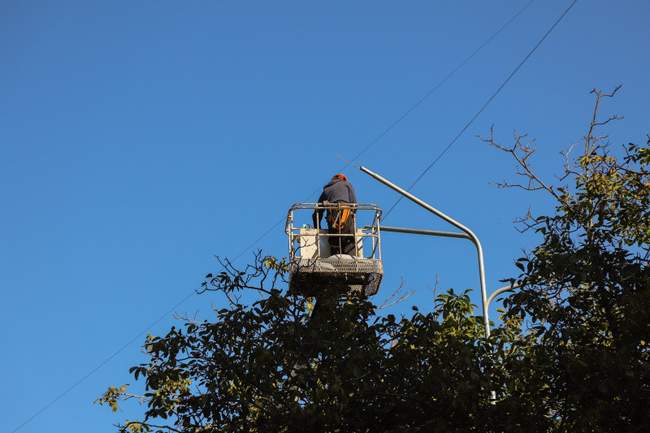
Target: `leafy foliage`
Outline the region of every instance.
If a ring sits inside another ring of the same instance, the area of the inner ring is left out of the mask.
[[[368,299],[350,294],[324,293],[314,300],[286,291],[286,262],[257,254],[254,263],[241,270],[225,259],[221,273],[207,275],[201,290],[224,293],[229,306],[217,311],[215,321],[187,321],[181,329],[173,328],[163,337],[149,337],[145,343],[148,361],[131,369],[135,380],[144,379],[146,391],[141,397],[129,394],[126,386],[109,388],[98,402],[117,410],[119,401],[138,397],[146,406],[142,420],[122,423],[119,431],[140,432],[375,432],[425,431],[430,432],[583,432],[646,431],[650,421],[650,269],[650,210],[649,147],[628,144],[619,158],[610,153],[604,138],[594,136],[597,127],[609,122],[596,120],[600,99],[614,95],[596,92],[596,105],[581,157],[566,166],[562,185],[554,186],[542,180],[529,165],[534,150],[516,136],[514,147],[503,147],[490,138],[490,143],[514,156],[527,182],[515,186],[547,192],[557,205],[554,215],[525,218],[524,226],[541,234],[541,244],[516,263],[522,273],[514,279],[521,287],[505,299],[502,322],[487,339],[467,293],[446,292],[434,298],[433,312],[423,314],[414,307],[410,317],[382,316]],[[248,291],[258,293],[258,301],[244,304],[241,294]]]
[[[624,146],[621,159],[610,153],[605,137],[594,136],[596,127],[608,122],[598,122],[596,110],[584,144],[584,152],[572,167],[566,167],[565,177],[574,181],[573,187],[561,186],[549,191],[557,199],[556,214],[531,218],[528,226],[544,236],[541,243],[529,256],[519,260],[521,289],[506,300],[507,317],[527,318],[530,322],[524,338],[515,344],[523,355],[516,366],[509,366],[519,390],[512,394],[523,399],[535,395],[548,403],[539,408],[552,416],[558,431],[645,431],[650,424],[650,370],[650,270],[647,263],[650,253],[650,199],[649,148],[630,144]],[[598,106],[601,98],[614,95],[595,91]],[[541,182],[532,177],[533,186]]]
[[[490,350],[483,340],[481,318],[474,316],[468,293],[458,294],[451,291],[438,297],[434,311],[429,314],[415,313],[411,319],[396,320],[395,316],[376,317],[374,306],[366,299],[349,295],[319,299],[318,313],[310,316],[306,298],[263,285],[270,267],[277,263],[274,259],[258,257],[245,274],[228,264],[226,270],[216,276],[209,276],[207,284],[211,289],[226,292],[233,301],[241,290],[261,290],[265,297],[250,305],[234,302],[227,308],[219,310],[215,321],[187,322],[182,330],[174,328],[165,336],[151,338],[145,345],[149,358],[148,363],[131,368],[134,376],[145,378],[147,391],[144,395],[147,407],[142,424],[147,426],[153,419],[174,420],[161,430],[191,432],[243,431],[374,431],[380,426],[385,431],[423,430],[430,431],[464,431],[477,419],[489,417],[495,407],[489,403],[491,384],[485,373]],[[103,399],[116,398],[112,387]],[[441,414],[431,426],[431,413]],[[275,267],[274,272],[282,272],[282,267]],[[129,430],[126,423],[120,429]]]

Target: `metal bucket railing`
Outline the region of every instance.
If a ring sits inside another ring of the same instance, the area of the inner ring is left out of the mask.
[[[290,261],[301,257],[306,258],[302,252],[306,249],[312,251],[315,246],[315,254],[308,258],[325,258],[329,255],[324,254],[323,246],[329,244],[330,238],[335,237],[341,240],[347,237],[353,238],[354,250],[352,256],[364,259],[381,260],[381,246],[380,231],[381,209],[373,204],[327,203],[296,203],[289,209],[285,228],[288,238]],[[336,231],[331,232],[320,225],[322,220],[318,219],[316,228],[307,225],[295,226],[297,212],[339,212],[344,209],[350,209],[352,221],[352,230],[348,233]],[[357,223],[360,219],[361,213],[369,222],[360,227]],[[367,241],[370,245],[369,251],[366,255],[364,246]]]
[[[361,291],[370,296],[377,293],[383,276],[383,268],[381,258],[381,246],[380,229],[381,211],[376,205],[368,204],[328,203],[296,203],[289,209],[285,230],[288,236],[290,267],[290,289],[300,292],[308,296],[316,296],[331,289],[338,290]],[[306,221],[305,217],[310,217],[315,212],[339,212],[344,209],[350,209],[352,221],[348,232],[333,232],[320,226],[320,220],[316,220],[316,228],[310,225],[297,223],[298,212],[303,212],[302,221]],[[341,240],[347,237],[352,238],[354,248],[349,250],[349,254],[341,253]],[[333,236],[339,239],[339,254],[329,254],[330,240]]]

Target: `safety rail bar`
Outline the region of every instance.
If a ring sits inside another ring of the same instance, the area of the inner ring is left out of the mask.
[[[358,245],[359,239],[367,238],[371,240],[371,249],[370,254],[366,258],[370,259],[381,260],[380,234],[381,209],[377,205],[369,203],[356,204],[339,202],[335,203],[323,202],[325,203],[295,203],[289,209],[285,226],[285,231],[288,236],[290,259],[292,260],[296,258],[296,253],[301,247],[294,250],[294,242],[299,240],[301,237],[314,236],[314,239],[318,257],[321,257],[320,238],[339,237],[337,238],[350,237],[354,237],[355,256],[359,255]],[[321,231],[320,220],[317,221],[316,230],[314,234],[306,235],[301,232],[307,227],[293,227],[294,212],[304,210],[318,211],[339,210],[342,209],[352,209],[352,216],[353,228],[352,233],[332,233]],[[357,226],[357,212],[367,212],[374,212],[371,225]]]

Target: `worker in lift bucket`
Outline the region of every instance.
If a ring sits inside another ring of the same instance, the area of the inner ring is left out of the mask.
[[[357,203],[356,195],[353,187],[345,175],[340,173],[333,176],[331,180],[323,188],[323,190],[318,200],[319,204],[332,205],[338,205],[338,207],[327,209],[327,216],[328,230],[330,234],[346,234],[351,236],[328,236],[331,254],[347,254],[352,255],[355,253],[354,230],[354,210],[352,205]],[[324,209],[316,209],[312,215],[314,227],[319,228],[324,213]]]

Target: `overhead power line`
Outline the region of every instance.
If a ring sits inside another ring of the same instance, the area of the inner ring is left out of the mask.
[[[160,323],[178,308],[198,293],[194,290],[188,293],[164,313],[150,323],[142,330],[136,334],[124,344],[104,359],[98,364],[84,375],[77,380],[24,421],[10,432],[14,433],[18,431],[52,406],[111,361],[136,341],[144,336],[150,330]],[[257,244],[264,236],[268,235],[268,231],[276,227],[272,227],[234,257],[233,261],[237,260]]]
[[[14,433],[18,431],[63,398],[69,393],[111,361],[128,347],[147,333],[152,328],[163,320],[177,308],[183,304],[195,294],[194,292],[188,294],[162,315],[152,322],[144,329],[135,335],[128,341],[115,351],[104,359],[92,369],[69,386],[45,405],[16,427],[11,431]]]
[[[434,94],[448,81],[480,52],[487,46],[513,22],[529,8],[535,0],[530,0],[482,43],[470,54],[466,57],[456,66],[452,69],[439,81],[425,92],[424,95],[412,104],[400,115],[373,139],[343,167],[345,169],[358,159],[368,151],[426,101],[430,97]]]
[[[406,190],[410,192],[413,188],[429,171],[452,147],[473,123],[483,112],[505,87],[542,44],[557,26],[565,17],[577,2],[579,0],[573,0],[570,4],[548,29],[541,38],[511,72],[506,78],[490,96],[479,109],[465,124],[453,138],[433,160],[425,168],[416,178]],[[401,195],[385,214],[384,219],[386,219],[403,198]]]
[[[455,67],[451,70],[438,82],[428,90],[376,136],[367,145],[340,169],[346,169],[378,143],[383,138],[387,135],[434,94],[459,71],[521,15],[526,11],[535,0],[531,0],[514,14],[471,53],[466,57]],[[151,329],[160,323],[170,314],[186,302],[197,293],[193,290],[182,298],[163,314],[149,324],[120,347],[69,386],[13,429],[10,433],[16,433],[72,391],[142,337]],[[253,248],[283,222],[284,217],[267,229],[244,249],[231,260],[236,261]],[[317,188],[309,195],[312,197],[321,190]]]

